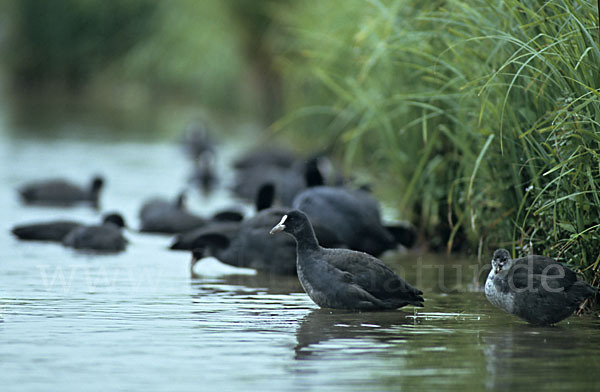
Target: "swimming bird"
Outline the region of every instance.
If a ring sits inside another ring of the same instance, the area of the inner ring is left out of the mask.
[[[541,325],[555,324],[570,316],[588,298],[593,296],[598,292],[593,287],[578,278],[576,273],[563,264],[545,256],[533,255],[516,259],[512,259],[509,252],[505,249],[497,249],[494,253],[491,261],[492,267],[485,284],[485,294],[490,303],[532,324]]]
[[[212,154],[201,154],[195,162],[192,174],[189,178],[189,182],[197,187],[206,195],[213,191],[219,182],[217,175],[216,176],[214,157]]]
[[[275,191],[275,197],[283,206],[290,207],[296,195],[308,187],[323,185],[324,179],[319,167],[319,160],[324,159],[321,157],[315,157],[305,160],[298,159],[289,167],[262,164],[248,167],[244,169],[237,169],[232,190],[238,196],[247,200],[253,199],[261,187],[267,183],[273,184]]]
[[[197,250],[196,254],[203,254],[203,257],[212,256],[227,264],[239,267],[251,268],[260,271],[281,275],[296,275],[296,245],[294,240],[287,236],[269,237],[269,230],[276,224],[287,209],[270,207],[274,193],[274,188],[272,184],[265,184],[258,193],[256,200],[256,207],[258,211],[254,216],[240,223],[218,224],[212,224],[192,232],[179,235],[171,246],[171,249],[184,249]],[[325,246],[343,246],[336,234],[317,226],[315,229],[319,238]]]
[[[27,204],[35,204],[59,206],[71,206],[80,203],[88,203],[97,208],[99,205],[99,198],[100,192],[104,184],[104,179],[99,176],[95,176],[87,189],[74,184],[64,179],[52,179],[30,183],[23,186],[18,189],[22,200]]]
[[[217,248],[227,248],[238,233],[243,216],[238,214],[234,211],[223,211],[215,214],[212,220],[201,227],[190,231],[178,234],[174,239],[170,247],[173,250],[192,250],[198,248],[198,253],[203,249],[206,251],[207,255],[211,254],[222,253]],[[275,190],[273,184],[267,183],[261,187],[256,196],[255,207],[257,212],[270,208],[274,200],[274,194]],[[210,247],[211,243],[213,247]]]
[[[311,299],[320,307],[356,310],[373,310],[394,309],[409,305],[422,307],[424,301],[421,290],[416,289],[402,279],[380,260],[366,253],[345,249],[328,249],[320,246],[308,216],[299,210],[291,210],[282,217],[279,223],[271,229],[270,234],[284,231],[296,240],[296,264],[298,277],[304,289]]]
[[[21,240],[41,241],[62,242],[63,238],[73,230],[81,226],[85,226],[82,223],[70,220],[59,220],[55,221],[18,225],[12,228],[12,233]],[[122,225],[123,219],[119,214],[106,214],[103,219],[103,223],[114,223],[112,224]]]
[[[258,167],[270,167],[289,168],[293,165],[297,158],[297,154],[288,148],[276,146],[267,146],[254,149],[246,152],[240,157],[233,162],[233,167],[237,170],[243,170]]]
[[[210,134],[210,129],[208,125],[204,120],[198,119],[198,120],[191,122],[187,125],[181,138],[181,145],[183,146],[184,150],[191,159],[196,160],[202,156],[213,156],[215,153],[215,148],[214,143]]]
[[[205,219],[188,211],[185,204],[185,193],[181,192],[174,201],[157,198],[153,198],[145,202],[142,206],[139,213],[140,223],[140,231],[148,233],[175,234],[190,231],[202,226],[206,223]]]
[[[101,225],[82,225],[69,232],[62,240],[62,244],[67,247],[71,247],[80,250],[89,250],[103,252],[117,252],[125,250],[127,244],[127,240],[123,235],[121,229],[125,226],[125,222],[121,215],[114,213],[108,220],[106,217]]]
[[[290,238],[281,237],[274,241],[269,237],[268,231],[279,219],[282,210],[269,208],[258,212],[255,216],[237,225],[221,226],[210,225],[210,229],[195,238],[191,243],[187,244],[190,249],[196,250],[196,254],[201,256],[196,258],[194,263],[203,257],[212,256],[227,264],[239,267],[250,268],[260,271],[283,275],[292,275],[296,273],[295,262],[295,242]],[[181,246],[186,237],[182,236],[172,247]]]
[[[295,197],[292,208],[300,210],[308,215],[313,225],[318,224],[332,231],[336,232],[340,239],[351,249],[368,253],[374,256],[378,256],[386,250],[397,248],[394,236],[382,225],[378,201],[367,192],[362,190],[355,190],[343,187],[317,186],[305,190]]]

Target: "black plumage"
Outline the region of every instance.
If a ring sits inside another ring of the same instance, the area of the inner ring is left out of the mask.
[[[261,164],[237,170],[233,187],[233,192],[240,197],[247,200],[253,199],[257,193],[264,184],[272,184],[274,187],[275,197],[282,206],[290,207],[296,195],[308,187],[323,185],[324,180],[319,168],[319,156],[305,160],[297,160],[289,167]]]
[[[22,240],[40,241],[61,242],[66,235],[74,229],[85,225],[79,222],[68,220],[59,220],[55,221],[19,225],[12,228],[12,232],[15,236]],[[107,214],[103,219],[103,223],[107,223],[111,222],[117,224],[123,221],[122,217],[117,214]]]
[[[263,185],[257,195],[256,200],[257,213],[252,217],[242,222],[214,223],[194,231],[177,236],[170,249],[202,249],[195,253],[215,257],[227,264],[240,267],[244,267],[281,275],[296,275],[296,245],[292,239],[282,236],[274,240],[268,234],[270,229],[276,224],[287,209],[270,207],[274,196],[274,187],[271,183]],[[315,229],[318,237],[324,246],[344,246],[335,233],[318,225]]]
[[[295,261],[295,244],[292,238],[281,237],[274,241],[269,236],[269,229],[277,223],[283,210],[277,209],[267,209],[259,212],[254,216],[236,226],[219,227],[211,226],[212,229],[196,237],[190,244],[191,249],[201,249],[201,257],[212,256],[227,264],[239,267],[243,267],[276,274],[287,275],[296,274]],[[179,247],[184,238],[178,241]]]
[[[139,213],[140,223],[140,231],[148,233],[177,234],[193,230],[204,225],[207,221],[202,217],[198,216],[188,211],[185,205],[185,194],[181,193],[174,201],[166,200],[159,198],[154,198],[145,202],[142,206]]]
[[[380,260],[366,253],[345,249],[329,249],[321,247],[318,242],[308,216],[299,210],[292,210],[285,214],[279,223],[271,230],[271,234],[281,231],[288,233],[297,241],[297,271],[299,279],[303,287],[312,300],[320,307],[359,310],[395,309],[406,305],[423,306],[422,292],[410,285],[396,274]]]
[[[22,200],[27,204],[36,204],[58,206],[70,206],[82,203],[87,203],[96,208],[99,206],[99,199],[101,190],[104,184],[104,179],[99,176],[95,176],[91,181],[87,188],[76,185],[64,179],[52,179],[30,183],[23,186],[18,189]]]
[[[486,280],[485,289],[486,296],[492,304],[532,324],[543,325],[554,324],[568,317],[588,298],[594,296],[598,291],[578,278],[576,273],[563,264],[545,256],[534,255],[513,260],[506,249],[499,249],[494,252],[492,260],[492,268]]]
[[[127,240],[123,235],[121,230],[125,225],[123,218],[118,214],[112,214],[113,218],[104,220],[102,224],[98,225],[82,225],[69,232],[62,240],[63,245],[80,250],[88,250],[102,252],[117,252],[125,250],[127,244]]]
[[[313,225],[319,225],[335,232],[343,243],[351,249],[364,252],[377,256],[387,250],[396,248],[396,242],[394,236],[382,225],[378,201],[367,192],[340,187],[318,186],[309,188],[297,195],[293,203],[293,207],[306,213],[309,217]]]

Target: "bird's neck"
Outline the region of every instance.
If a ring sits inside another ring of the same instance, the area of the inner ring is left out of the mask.
[[[297,249],[299,253],[303,252],[312,251],[318,250],[320,247],[316,238],[313,228],[309,225],[305,225],[297,234],[296,232]]]

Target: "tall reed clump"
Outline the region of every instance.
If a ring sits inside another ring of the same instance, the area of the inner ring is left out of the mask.
[[[366,166],[383,186],[382,192],[400,214],[418,224],[427,239],[444,243],[448,250],[461,244],[480,250],[498,246],[514,246],[519,253],[535,252],[563,258],[578,266],[596,284],[600,274],[600,55],[598,43],[596,4],[583,0],[565,2],[461,0],[432,1],[416,6],[410,0],[370,1],[349,0],[322,2],[314,0],[275,9],[273,14],[283,28],[273,32],[274,45],[279,48],[279,66],[284,76],[288,115],[275,124],[274,129],[300,129],[313,140],[336,144],[349,164]]]

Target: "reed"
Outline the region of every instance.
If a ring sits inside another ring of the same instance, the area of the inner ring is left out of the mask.
[[[380,185],[382,194],[403,216],[420,225],[424,238],[444,243],[449,250],[463,244],[472,250],[511,245],[520,253],[536,252],[563,258],[581,269],[593,284],[600,277],[600,200],[597,192],[600,187],[600,57],[596,4],[582,0],[565,2],[460,0],[431,1],[417,6],[406,0],[377,1],[346,0],[325,2],[309,1],[272,10],[280,28],[272,33],[284,79],[288,114],[272,126],[275,131],[297,129],[302,137],[334,145],[348,165],[366,167]]]

